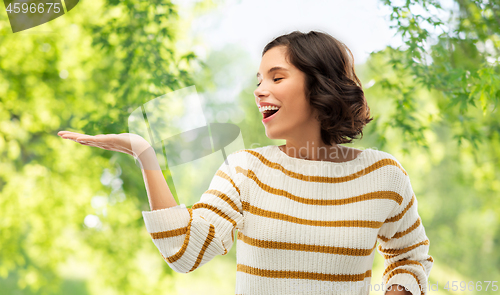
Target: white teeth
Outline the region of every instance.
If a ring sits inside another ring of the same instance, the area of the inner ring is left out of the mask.
[[[279,108],[280,107],[272,106],[262,106],[264,107],[259,107],[259,111],[262,113],[268,110],[278,110]]]

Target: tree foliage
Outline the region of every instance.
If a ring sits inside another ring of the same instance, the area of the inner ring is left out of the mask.
[[[389,57],[389,62],[400,78],[402,74],[410,80],[406,83],[398,83],[398,79],[381,78],[378,82],[393,95],[393,102],[397,107],[397,112],[382,126],[400,129],[406,140],[428,148],[423,131],[429,129],[429,125],[441,122],[454,125],[453,134],[459,145],[465,140],[469,141],[476,149],[483,140],[491,140],[499,130],[497,106],[500,99],[500,74],[499,70],[500,46],[500,1],[460,0],[455,3],[460,7],[457,15],[451,14],[450,19],[442,19],[445,12],[439,3],[433,0],[413,0],[399,1],[383,0],[383,3],[391,8],[392,12],[389,17],[397,31],[403,37],[404,45],[398,48],[389,47],[383,50]],[[438,113],[418,119],[414,115],[426,112],[425,106],[418,106],[415,87],[422,87],[439,93],[442,97],[437,103]],[[483,111],[483,116],[479,121],[474,115],[474,110],[477,106]],[[399,6],[393,2],[404,3]]]
[[[368,129],[378,148],[391,151],[398,156],[410,175],[419,201],[419,211],[431,242],[430,254],[435,258],[435,267],[431,274],[431,280],[441,282],[440,291],[447,280],[484,281],[499,275],[500,209],[500,118],[498,111],[500,96],[500,1],[460,0],[452,2],[458,9],[443,8],[439,2],[431,0],[415,0],[399,1],[381,0],[392,12],[388,17],[405,43],[397,48],[389,46],[381,51],[372,53],[365,67],[364,77],[376,83],[365,91],[369,104],[373,104],[377,120]],[[487,293],[494,293],[490,288]]]
[[[169,91],[193,84],[191,72],[197,58],[192,51],[182,49],[180,43],[186,27],[185,20],[179,19],[177,7],[169,1],[84,1],[63,17],[24,33],[11,34],[6,14],[0,14],[0,187],[0,209],[2,220],[0,227],[0,275],[4,278],[2,290],[24,290],[25,294],[38,293],[43,294],[58,293],[73,281],[81,290],[70,291],[97,294],[142,294],[161,293],[172,284],[166,281],[173,273],[161,259],[145,230],[141,210],[150,210],[140,169],[135,165],[133,158],[123,154],[78,145],[58,137],[58,130],[69,130],[93,135],[128,132],[127,119],[131,111],[146,102]]]

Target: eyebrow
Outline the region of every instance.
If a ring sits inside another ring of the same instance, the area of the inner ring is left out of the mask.
[[[289,70],[285,68],[280,66],[275,66],[268,70],[268,74],[274,71],[280,70],[284,70],[287,71]],[[258,72],[256,75],[257,78],[262,75]]]

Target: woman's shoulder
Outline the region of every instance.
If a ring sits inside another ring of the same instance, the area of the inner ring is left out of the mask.
[[[377,158],[384,159],[388,159],[397,160],[391,153],[374,148],[369,148],[364,151],[370,151],[373,156]]]
[[[378,162],[384,165],[391,165],[396,167],[399,168],[394,170],[399,172],[405,175],[407,175],[407,173],[400,161],[392,154],[388,152],[376,149],[370,149],[372,155],[373,155],[375,163],[376,162]]]

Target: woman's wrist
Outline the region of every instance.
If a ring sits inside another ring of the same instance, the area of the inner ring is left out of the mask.
[[[144,149],[138,156],[137,158],[141,166],[141,169],[146,170],[161,170],[160,166],[159,165],[157,157],[156,159],[156,154],[154,148],[148,144],[150,146]]]

